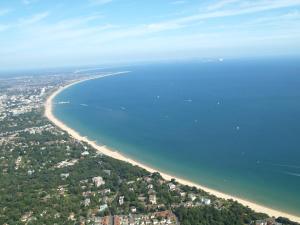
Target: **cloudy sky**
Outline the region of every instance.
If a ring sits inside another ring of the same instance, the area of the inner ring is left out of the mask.
[[[213,57],[218,58],[293,55],[300,54],[300,0],[173,0],[0,0],[0,69],[16,68],[65,66],[76,65],[98,65],[115,62],[129,62],[165,59]]]

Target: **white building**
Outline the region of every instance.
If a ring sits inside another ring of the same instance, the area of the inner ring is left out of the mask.
[[[172,183],[169,183],[168,185],[170,190],[173,191],[176,189],[176,185]]]
[[[106,204],[102,204],[104,205],[100,205],[99,210],[101,212],[105,211],[108,207],[108,205]]]
[[[207,198],[202,197],[201,200],[202,203],[206,205],[210,205],[211,204],[211,200]]]
[[[91,200],[88,198],[84,200],[83,205],[86,207],[90,205]]]
[[[186,195],[186,193],[184,192],[180,192],[180,196],[183,197],[187,196]]]
[[[85,151],[80,154],[83,156],[88,156],[90,153],[87,151]]]
[[[92,179],[92,180],[96,187],[100,187],[100,186],[105,184],[105,182],[102,177],[95,177],[93,178]]]
[[[156,195],[154,194],[150,195],[149,196],[149,202],[152,204],[157,204],[157,202]]]
[[[119,199],[119,205],[123,205],[124,203],[124,196],[120,196]]]
[[[65,179],[69,177],[69,173],[63,173],[59,175],[61,176],[60,177],[63,179]]]
[[[188,195],[189,199],[192,201],[193,201],[197,198],[195,194],[191,193],[189,194]]]
[[[137,209],[135,207],[131,207],[131,209],[130,209],[132,213],[136,213]]]

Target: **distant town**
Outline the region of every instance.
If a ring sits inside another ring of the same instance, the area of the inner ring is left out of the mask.
[[[88,73],[71,73],[54,74],[50,73],[45,75],[4,77],[0,78],[0,203],[0,224],[84,224],[107,225],[162,225],[233,224],[256,224],[263,225],[298,224],[283,218],[271,218],[267,215],[255,212],[249,208],[231,200],[220,199],[194,187],[182,185],[175,180],[166,181],[157,173],[150,173],[138,167],[108,157],[96,151],[87,144],[76,140],[57,128],[43,116],[45,100],[50,93],[62,86],[77,80],[102,74]]]

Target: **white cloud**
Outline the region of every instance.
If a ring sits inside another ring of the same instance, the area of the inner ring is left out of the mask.
[[[112,2],[114,0],[89,0],[92,5],[104,5]]]
[[[29,5],[34,3],[38,1],[39,0],[22,0],[22,3],[26,5]]]
[[[29,18],[24,19],[20,19],[19,24],[21,26],[27,25],[31,25],[39,22],[43,20],[49,16],[49,12],[41,12],[43,13],[39,13],[34,15]]]
[[[231,4],[240,2],[240,0],[220,0],[216,2],[208,5],[206,9],[209,11],[218,10],[227,6],[231,5]]]
[[[249,22],[245,23],[244,25],[267,25],[271,25],[278,26],[278,25],[280,21],[281,27],[284,23],[285,26],[289,25],[286,23],[299,23],[300,21],[300,13],[298,10],[294,10],[287,13],[281,14],[277,14],[273,16],[268,15],[254,19]]]
[[[88,23],[94,21],[95,21],[103,17],[103,15],[99,14],[95,14],[97,15],[93,15],[82,17],[73,18],[69,19],[65,19],[57,22],[53,24],[49,24],[44,26],[44,28],[48,29],[49,28],[59,30],[75,28],[83,27],[88,26]]]
[[[175,5],[179,5],[187,3],[187,1],[183,0],[179,0],[171,2],[171,4]]]
[[[155,23],[147,25],[146,24],[146,29],[150,32],[157,32],[169,30],[177,29],[181,27],[179,24],[173,23],[175,24],[169,23]]]
[[[0,24],[0,32],[7,31],[5,30],[9,29],[9,27],[11,26],[7,25]]]
[[[265,11],[273,10],[295,6],[300,6],[300,0],[259,0],[261,1],[255,0],[250,1],[234,0],[224,0],[207,6],[204,10],[199,13],[193,15],[177,18],[172,20],[159,22],[151,25],[154,27],[162,27],[169,28],[165,25],[171,24],[174,27],[182,28],[182,27],[190,25],[192,23],[196,23],[204,20],[216,18],[229,17],[244,15],[248,14],[252,14]],[[223,9],[224,7],[233,4],[231,3],[236,3],[228,9]]]
[[[259,1],[251,1],[227,10],[218,10],[210,11],[214,8],[220,9],[238,0],[225,0],[217,6],[216,3],[212,4],[211,5],[210,9],[206,8],[206,12],[171,20],[154,23],[144,24],[138,24],[127,27],[121,27],[107,23],[100,25],[96,25],[95,20],[102,18],[102,15],[94,15],[63,20],[52,24],[43,23],[43,25],[32,28],[28,28],[32,34],[32,36],[38,36],[44,42],[59,42],[63,43],[67,40],[72,40],[72,43],[89,43],[89,45],[97,45],[105,43],[113,42],[117,40],[121,40],[140,37],[150,37],[156,33],[172,30],[181,29],[185,27],[197,24],[202,21],[211,18],[226,17],[257,12],[284,7],[287,7],[291,5],[300,5],[300,0],[286,1],[273,0],[271,5],[269,0]],[[48,11],[43,13],[37,14],[27,19],[23,19],[20,24],[25,25],[38,23],[49,15]],[[298,12],[294,12],[294,16],[298,15]],[[88,24],[93,20],[93,25]]]
[[[1,9],[0,7],[0,16],[2,16],[7,14],[12,10],[8,9]]]

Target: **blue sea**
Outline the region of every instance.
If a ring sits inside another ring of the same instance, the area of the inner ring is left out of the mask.
[[[104,144],[150,166],[220,191],[300,216],[300,59],[245,59],[244,60],[202,61],[163,63],[130,66],[125,68],[115,68],[114,71],[130,70],[130,73],[82,82],[67,89],[56,97],[55,102],[71,102],[67,104],[55,104],[54,114],[69,126],[99,143]]]

